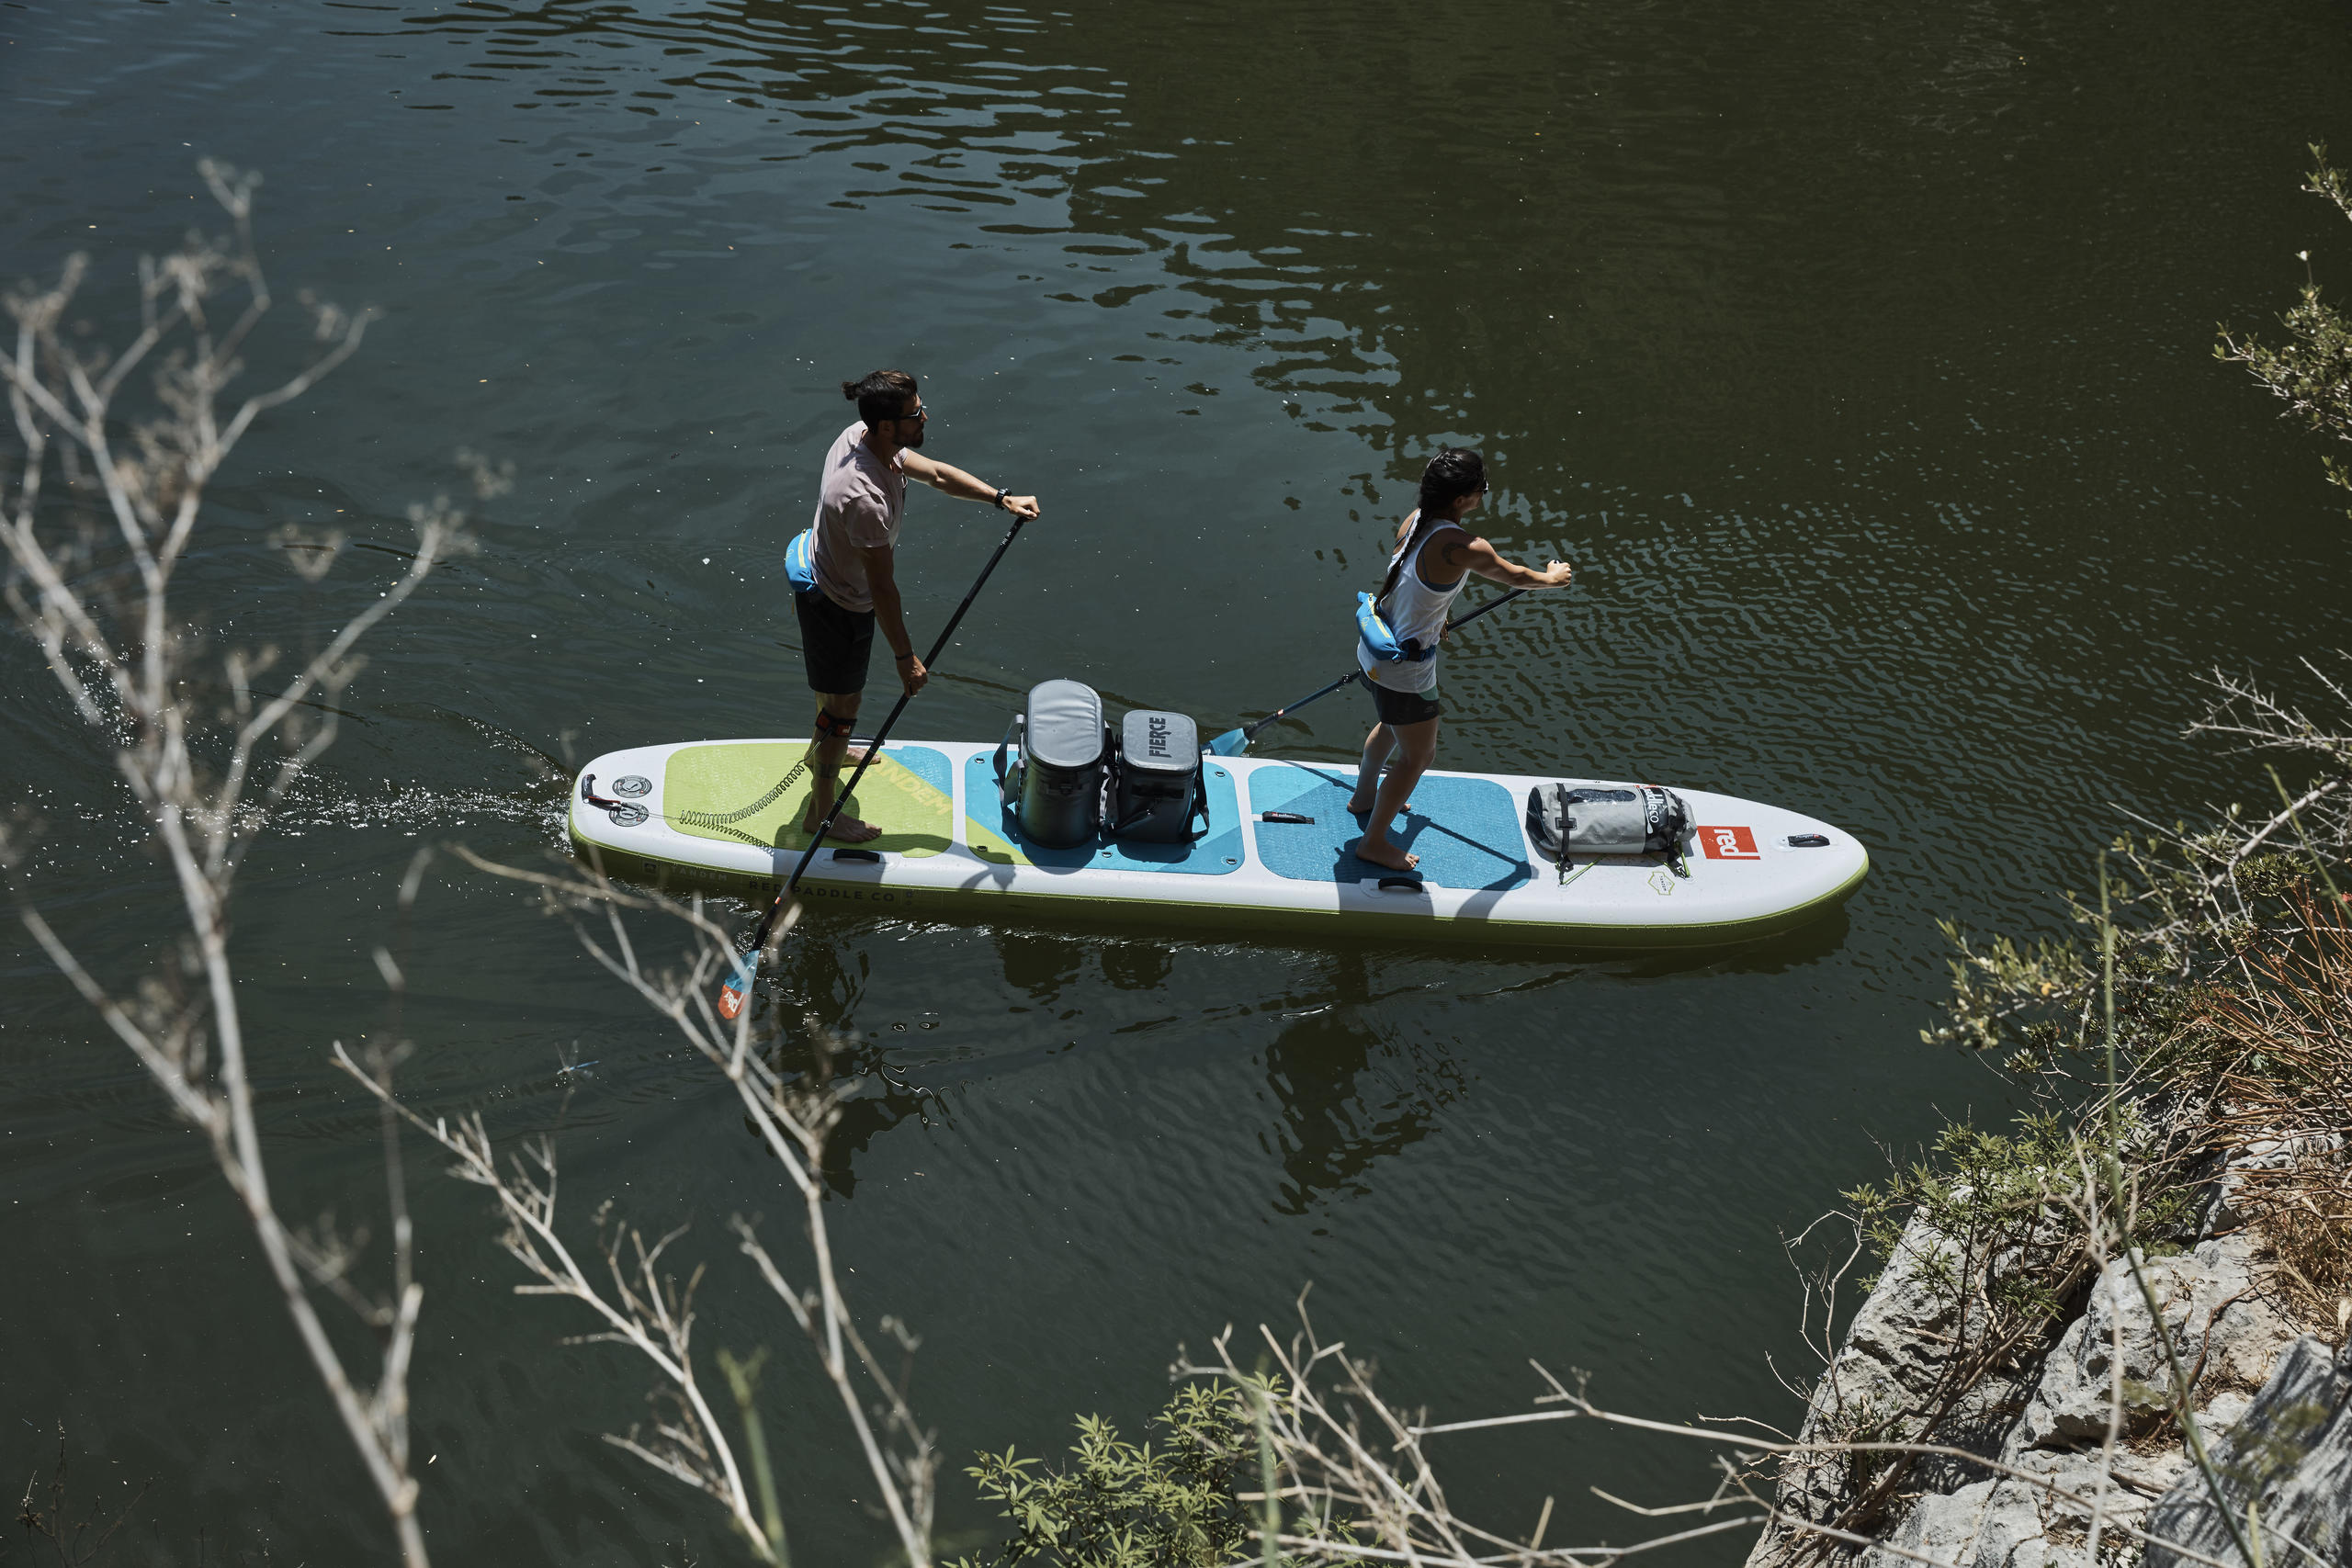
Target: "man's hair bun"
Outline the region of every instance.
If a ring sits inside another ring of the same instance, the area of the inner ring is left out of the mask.
[[[841,382],[844,399],[857,403],[861,417],[868,425],[904,414],[910,402],[919,394],[915,378],[897,369],[874,370],[861,378]]]

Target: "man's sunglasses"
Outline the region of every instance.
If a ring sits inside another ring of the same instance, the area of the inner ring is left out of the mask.
[[[918,422],[927,422],[931,411],[926,407],[919,407],[909,412],[892,417],[894,421],[900,422],[911,421]]]

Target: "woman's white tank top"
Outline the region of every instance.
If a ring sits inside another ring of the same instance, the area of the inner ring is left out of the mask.
[[[1383,605],[1384,617],[1399,642],[1412,637],[1423,648],[1435,647],[1452,604],[1467,582],[1468,573],[1445,588],[1431,588],[1423,581],[1418,570],[1419,557],[1438,536],[1449,530],[1467,532],[1453,523],[1442,523],[1430,529],[1416,544],[1409,538],[1392,558],[1392,565],[1409,549],[1411,554],[1396,575],[1396,583]],[[1437,684],[1437,658],[1422,661],[1390,662],[1374,659],[1359,639],[1357,646],[1359,663],[1368,679],[1392,691],[1426,692]]]

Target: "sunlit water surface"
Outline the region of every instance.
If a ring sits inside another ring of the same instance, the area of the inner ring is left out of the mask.
[[[2345,277],[2343,226],[2296,187],[2308,140],[2352,141],[2344,7],[1699,6],[1123,6],[250,3],[11,0],[0,8],[0,267],[27,276],[92,250],[91,316],[123,321],[133,258],[207,217],[191,162],[206,152],[266,171],[262,231],[277,283],[381,310],[360,357],[239,451],[188,585],[224,639],[312,637],[397,570],[410,502],[458,487],[460,446],[515,465],[515,490],[479,510],[482,553],[451,567],[375,641],[344,736],[247,873],[235,927],[272,1162],[288,1212],[381,1225],[373,1121],[327,1068],[327,1044],[389,1027],[373,948],[394,943],[412,979],[406,1089],[435,1111],[483,1107],[502,1137],[555,1134],[578,1239],[604,1198],[708,1264],[697,1344],[779,1351],[766,1387],[801,1561],[873,1562],[888,1551],[854,1452],[722,1228],[739,1212],[789,1237],[790,1198],[720,1087],[518,892],[440,858],[405,932],[391,891],[421,844],[526,858],[559,844],[564,761],[613,745],[808,728],[779,551],[808,513],[843,377],[897,363],[923,376],[935,454],[1045,500],[903,729],[909,739],[993,736],[1028,683],[1063,675],[1225,728],[1346,667],[1350,604],[1436,444],[1482,446],[1499,480],[1486,525],[1507,551],[1576,561],[1577,588],[1491,618],[1448,653],[1448,762],[1661,779],[1788,803],[1860,833],[1876,869],[1846,914],[1783,941],[1702,961],[1630,963],[807,921],[771,1005],[843,1030],[868,1087],[842,1133],[831,1213],[859,1306],[922,1334],[916,1396],[950,1460],[942,1529],[969,1541],[991,1523],[955,1470],[978,1447],[1055,1450],[1081,1409],[1139,1427],[1179,1344],[1289,1317],[1298,1290],[1400,1397],[1453,1417],[1522,1405],[1535,1359],[1648,1416],[1792,1412],[1771,1370],[1806,1367],[1781,1240],[1951,1115],[2007,1113],[1996,1077],[1917,1042],[1946,985],[1939,918],[2045,934],[2128,810],[2164,819],[2267,785],[2182,731],[2216,662],[2292,683],[2292,657],[2341,637],[2352,549],[2310,447],[2209,353],[2215,321],[2264,324],[2304,276]],[[135,1560],[387,1561],[387,1536],[219,1178],[138,1070],[20,937],[0,969],[0,1195],[11,1281],[0,1332],[1,1455],[29,1474],[62,1419],[86,1488],[155,1477],[130,1539]],[[639,1371],[562,1305],[516,1298],[481,1194],[412,1165],[428,1298],[413,1399],[432,1542],[455,1564],[736,1561],[714,1510],[597,1439],[643,1416]],[[11,642],[0,727],[17,798],[47,824],[22,885],[106,973],[135,976],[170,927],[170,900],[110,768]],[[1702,1456],[1582,1431],[1521,1432],[1453,1449],[1457,1500],[1517,1530],[1556,1494],[1553,1540],[1633,1533],[1587,1486],[1663,1503],[1706,1487]],[[946,615],[999,530],[985,509],[916,497],[902,570],[919,637]],[[367,547],[310,596],[260,545],[279,523],[345,526]],[[1347,757],[1368,716],[1353,693],[1268,736],[1278,755]]]

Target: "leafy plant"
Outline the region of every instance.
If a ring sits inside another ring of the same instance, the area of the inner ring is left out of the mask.
[[[2216,357],[2243,365],[2275,395],[2289,403],[2289,412],[2316,433],[2352,442],[2352,321],[2322,300],[2320,288],[2308,277],[2298,304],[2279,318],[2290,334],[2286,342],[2275,347],[2248,335],[2242,338],[2225,327],[2219,330]],[[2332,202],[2347,219],[2352,219],[2352,187],[2344,173],[2328,165],[2324,144],[2312,144],[2309,149],[2316,164],[2302,189]],[[2352,490],[2352,468],[2330,456],[2322,459],[2331,483]],[[2301,254],[2308,269],[2309,251]]]
[[[1259,1520],[1236,1496],[1237,1486],[1255,1480],[1260,1437],[1245,1391],[1195,1382],[1181,1387],[1150,1424],[1161,1437],[1159,1445],[1125,1441],[1111,1423],[1095,1415],[1079,1416],[1071,1463],[1058,1468],[1032,1456],[982,1451],[968,1471],[983,1499],[998,1503],[1015,1532],[986,1562],[996,1566],[1036,1562],[1061,1568],[1219,1568],[1252,1552]],[[982,1561],[965,1557],[946,1568],[981,1568]]]

